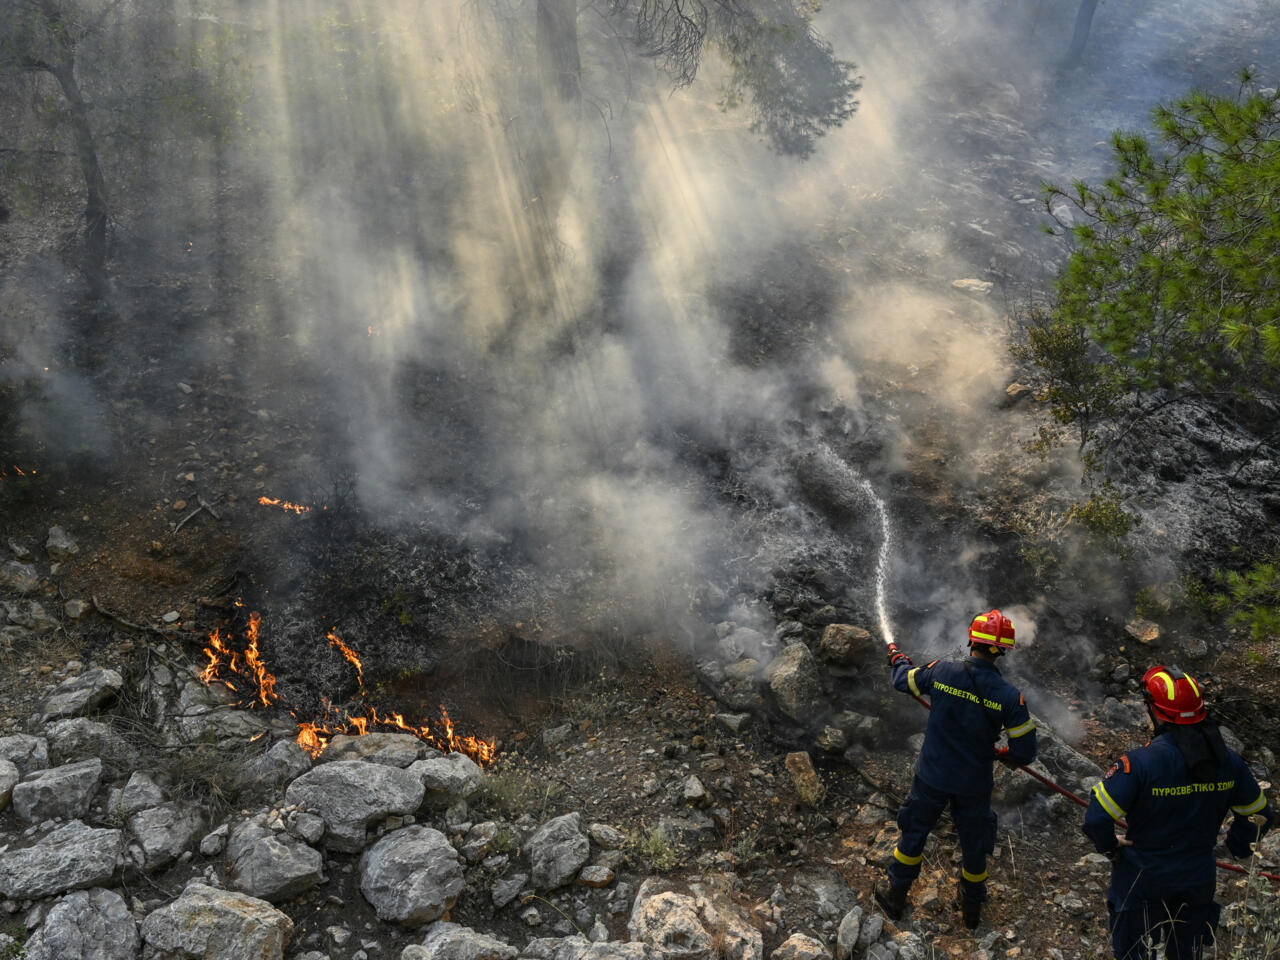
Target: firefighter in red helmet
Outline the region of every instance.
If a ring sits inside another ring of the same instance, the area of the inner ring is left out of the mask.
[[[946,807],[950,805],[962,852],[962,867],[957,899],[966,926],[974,930],[979,925],[982,904],[986,899],[986,857],[994,848],[996,817],[989,804],[993,785],[992,764],[997,759],[1014,766],[1030,763],[1036,755],[1035,724],[1019,691],[1003,679],[996,665],[997,659],[1015,646],[1014,624],[997,609],[974,617],[968,633],[970,656],[961,662],[935,661],[919,668],[892,643],[888,651],[895,689],[918,696],[931,695],[931,710],[910,793],[897,818],[901,832],[888,873],[888,883],[875,883],[873,897],[890,918],[898,919],[905,908],[909,889],[919,872],[926,839]],[[1008,736],[1008,746],[996,749],[995,744],[1003,730]]]
[[[1276,819],[1263,792],[1241,756],[1226,746],[1219,730],[1206,711],[1198,681],[1176,667],[1157,665],[1145,672],[1141,688],[1155,734],[1146,746],[1122,756],[1093,790],[1082,828],[1099,852],[1109,855],[1113,864],[1106,898],[1115,960],[1153,960],[1162,941],[1167,960],[1201,960],[1204,946],[1212,943],[1220,908],[1215,902],[1216,864],[1214,849],[1223,820],[1229,811],[1235,815],[1225,841],[1233,856],[1244,857]],[[1117,837],[1115,827],[1119,820],[1127,821],[1124,837]]]

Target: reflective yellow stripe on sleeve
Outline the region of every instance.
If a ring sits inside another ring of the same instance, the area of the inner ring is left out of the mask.
[[[1032,719],[1015,727],[1007,729],[1007,736],[1011,739],[1020,737],[1036,729],[1036,724]]]
[[[979,883],[988,879],[989,872],[985,870],[982,873],[978,874],[971,873],[962,867],[962,876],[964,880],[973,883]]]
[[[917,667],[909,671],[907,678],[908,685],[914,695],[919,696],[921,695],[920,691],[914,679],[916,673],[921,668]]]
[[[1260,789],[1259,795],[1257,799],[1248,805],[1234,806],[1231,808],[1234,813],[1246,816],[1251,815],[1260,811],[1266,806],[1267,800],[1264,792]]]
[[[1126,813],[1110,796],[1107,792],[1103,784],[1100,780],[1093,788],[1092,793],[1107,813],[1114,819],[1120,819],[1125,817]]]
[[[922,862],[923,854],[915,856],[909,856],[902,853],[895,845],[894,853],[894,857],[901,863],[908,866],[913,866]]]

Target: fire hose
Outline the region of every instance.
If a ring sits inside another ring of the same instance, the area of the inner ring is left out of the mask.
[[[1017,765],[1019,770],[1080,806],[1088,808],[1089,802],[1025,765]],[[1249,874],[1248,870],[1238,865],[1219,860],[1215,862],[1220,869],[1242,874]],[[1275,883],[1280,883],[1280,875],[1258,870],[1259,875]],[[919,696],[912,694],[913,698],[924,707],[931,710],[931,703]],[[1117,819],[1116,823],[1123,828],[1127,829],[1128,823],[1122,819]]]

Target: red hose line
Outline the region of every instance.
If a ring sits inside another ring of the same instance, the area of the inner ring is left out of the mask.
[[[1087,801],[1058,784],[1041,775],[1027,766],[1020,764],[1017,768],[1039,782],[1083,807],[1090,806]],[[1218,860],[1216,864],[1220,869],[1248,875],[1248,870],[1238,865]],[[1280,875],[1259,870],[1259,875],[1273,882],[1280,883]],[[913,694],[913,698],[927,709],[931,709],[931,704],[921,697]],[[1127,823],[1123,820],[1116,820],[1117,824],[1122,827],[1127,828]]]

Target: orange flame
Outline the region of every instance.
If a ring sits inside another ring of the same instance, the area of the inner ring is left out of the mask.
[[[362,664],[356,652],[350,647],[337,635],[336,630],[331,629],[327,635],[330,645],[338,649],[347,661],[355,666],[360,693],[364,692],[362,673]]]
[[[278,506],[283,510],[293,512],[300,515],[303,513],[311,511],[311,507],[290,502],[275,498],[270,498],[263,496],[258,498],[258,503],[262,505]]]
[[[491,765],[496,756],[496,742],[472,736],[457,736],[454,722],[444,707],[440,708],[439,732],[426,720],[417,725],[408,724],[401,713],[395,712],[381,714],[370,705],[362,716],[334,709],[325,701],[325,717],[307,721],[301,720],[290,710],[298,724],[297,743],[313,757],[322,753],[335,733],[362,736],[381,729],[406,732],[445,752],[462,752],[482,766]],[[250,611],[245,634],[246,642],[243,651],[230,647],[230,638],[217,629],[209,637],[204,652],[208,662],[199,675],[200,680],[208,686],[218,682],[233,691],[239,692],[229,676],[243,677],[254,684],[255,692],[248,706],[268,706],[279,701],[275,677],[267,668],[259,647],[262,616],[256,611]],[[360,688],[363,694],[363,667],[359,656],[331,628],[326,639],[355,667]],[[244,607],[243,601],[236,599],[236,607]]]

